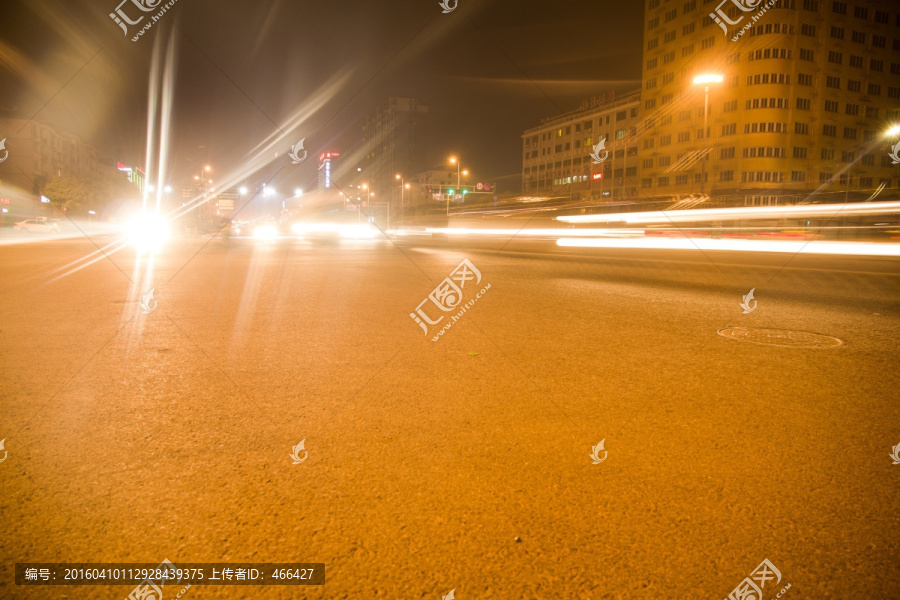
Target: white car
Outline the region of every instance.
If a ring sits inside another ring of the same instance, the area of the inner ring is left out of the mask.
[[[60,233],[60,224],[58,219],[35,218],[18,222],[14,224],[14,229],[23,232],[56,233]]]

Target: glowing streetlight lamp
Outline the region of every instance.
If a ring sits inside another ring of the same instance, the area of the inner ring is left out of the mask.
[[[461,162],[455,157],[450,157],[449,162],[452,164],[456,164],[457,168],[457,189],[461,188],[460,187],[460,181],[461,173],[466,175],[468,175],[468,170],[463,171],[461,172]],[[448,195],[446,213],[449,217],[449,205],[450,199]],[[450,194],[454,193],[451,189]]]
[[[886,138],[887,137],[894,137],[900,135],[900,124],[896,125],[894,125],[889,128],[885,133]]]
[[[725,79],[722,75],[714,74],[704,74],[697,76],[693,79],[693,83],[699,85],[699,84],[720,83]]]
[[[717,74],[703,74],[695,77],[692,82],[696,85],[705,85],[704,124],[703,132],[704,142],[704,155],[701,159],[701,195],[703,195],[705,190],[705,167],[708,151],[708,140],[709,136],[708,125],[709,93],[709,86],[713,83],[720,83],[724,81],[724,76]]]

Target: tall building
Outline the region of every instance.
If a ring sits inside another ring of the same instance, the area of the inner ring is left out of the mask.
[[[717,204],[755,205],[817,201],[866,200],[884,183],[881,199],[897,192],[900,175],[889,159],[885,131],[900,119],[900,3],[888,0],[776,0],[772,3],[744,0],[646,0],[643,54],[642,124],[639,128],[640,195],[675,200],[699,193]],[[721,76],[721,82],[695,83],[695,77],[706,74]],[[708,94],[709,113],[703,114]]]
[[[330,151],[320,154],[317,170],[317,189],[321,194],[333,188],[333,171],[334,167],[333,163],[340,157],[340,153]]]
[[[395,184],[395,175],[399,173],[405,176],[425,170],[429,166],[427,141],[428,131],[428,107],[411,98],[393,97],[366,116],[363,130],[364,156],[363,161],[363,176],[372,190],[377,191],[383,199],[391,196],[391,202],[400,200],[400,189]]]
[[[523,135],[523,192],[527,194],[558,196],[577,198],[617,198],[637,195],[638,140],[637,131],[639,124],[640,90],[636,90],[616,99],[614,93],[604,94],[582,104],[580,108],[560,116],[547,119],[540,126],[527,130]],[[603,162],[597,163],[590,156],[599,141],[604,141],[605,150],[598,153]]]

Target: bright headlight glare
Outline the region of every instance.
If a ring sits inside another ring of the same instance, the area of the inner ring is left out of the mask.
[[[339,229],[339,233],[342,238],[349,239],[373,239],[377,234],[377,230],[373,227],[366,224],[360,225],[347,225],[343,226]]]
[[[169,238],[169,226],[167,221],[159,215],[140,215],[129,221],[126,227],[126,234],[130,243],[140,249],[157,249]]]
[[[278,237],[278,232],[277,228],[273,225],[259,225],[253,229],[253,237],[259,239],[273,239]]]

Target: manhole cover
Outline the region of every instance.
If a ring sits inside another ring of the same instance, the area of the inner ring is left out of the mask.
[[[730,327],[719,330],[718,334],[727,338],[759,344],[801,348],[832,348],[843,345],[843,341],[834,337],[809,332],[779,329],[761,328]]]

